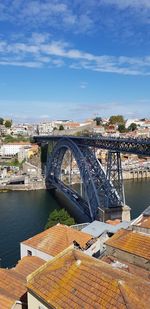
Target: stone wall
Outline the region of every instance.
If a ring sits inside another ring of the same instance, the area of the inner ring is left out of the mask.
[[[142,257],[129,253],[113,247],[106,244],[106,255],[113,256],[121,260],[126,261],[130,263],[146,269],[149,270],[150,270],[150,261]]]
[[[29,184],[25,184],[11,185],[0,185],[0,191],[4,192],[7,191],[27,191],[38,190],[47,188],[45,186],[45,182],[40,182],[42,181],[38,182],[37,182]]]

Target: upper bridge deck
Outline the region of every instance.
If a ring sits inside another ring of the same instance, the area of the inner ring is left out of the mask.
[[[39,135],[33,137],[33,140],[38,143],[47,143],[51,141],[55,141],[56,142],[63,138],[66,139],[70,139],[76,143],[76,144],[81,145],[93,147],[102,149],[111,150],[116,152],[127,153],[145,156],[150,156],[150,138],[145,139],[143,138],[124,138],[106,137],[102,136],[98,137],[88,137],[80,136],[82,137],[70,136],[57,136],[53,135],[45,136]]]

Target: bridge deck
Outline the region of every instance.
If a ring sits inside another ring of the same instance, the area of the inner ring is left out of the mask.
[[[33,140],[38,143],[47,143],[51,141],[55,141],[55,142],[63,138],[65,139],[69,139],[73,140],[76,144],[81,145],[82,145],[114,151],[124,153],[129,153],[133,154],[146,156],[150,156],[150,138],[144,139],[136,138],[138,139],[132,138],[122,138],[106,137],[100,136],[102,137],[85,137],[65,136],[56,136],[50,135],[52,136],[35,136],[34,135]]]

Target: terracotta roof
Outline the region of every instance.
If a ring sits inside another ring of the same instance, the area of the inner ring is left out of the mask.
[[[30,292],[42,302],[49,307],[65,309],[76,308],[84,308],[88,309],[95,308],[100,308],[102,309],[107,308],[122,309],[126,308],[147,309],[150,303],[149,286],[148,282],[138,277],[132,275],[121,270],[115,269],[110,265],[94,258],[88,256],[78,250],[72,249],[74,250],[69,250],[59,255],[54,259],[49,261],[43,266],[36,271],[27,278],[27,282],[28,291]]]
[[[113,220],[108,220],[105,222],[112,225],[116,225],[122,222],[121,221],[120,219],[115,219]]]
[[[55,226],[48,229],[41,233],[36,235],[29,239],[25,241],[23,241],[23,244],[28,245],[39,250],[44,252],[52,256],[56,256],[59,253],[73,244],[73,241],[77,242],[80,246],[80,247],[84,248],[85,247],[87,242],[92,239],[92,235],[77,230],[67,226],[60,224],[55,225]]]
[[[17,265],[15,268],[9,269],[4,269],[0,268],[0,309],[5,309],[9,308],[10,309],[13,304],[18,300],[24,301],[26,304],[26,294],[27,290],[26,285],[26,279],[27,275],[28,275],[34,271],[44,263],[46,262],[37,257],[24,257]]]
[[[2,294],[1,293],[1,287],[0,289],[0,307],[1,309],[5,309],[9,308],[10,309],[14,303],[14,299],[9,298],[8,295],[6,296]]]
[[[106,241],[106,245],[112,246],[113,247],[127,252],[144,258],[149,260],[150,258],[150,235],[147,235],[133,231],[127,230],[121,230],[119,231],[109,239]]]
[[[142,228],[146,228],[150,229],[150,216],[141,216],[143,217],[139,218],[140,219],[136,221],[134,225],[139,227]]]

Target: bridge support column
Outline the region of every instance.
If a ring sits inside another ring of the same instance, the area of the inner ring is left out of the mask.
[[[131,213],[131,208],[129,206],[125,205],[123,206],[122,207],[122,221],[130,221],[131,219],[131,214],[130,211]]]
[[[125,197],[124,190],[123,177],[122,172],[121,157],[120,152],[113,151],[109,151],[108,154],[107,167],[107,171],[106,175],[108,180],[112,182],[118,193],[120,197],[123,204],[125,204]]]
[[[123,206],[110,208],[102,209],[103,208],[99,208],[98,217],[98,219],[103,222],[107,222],[105,221],[110,220],[120,219],[122,221],[130,221],[131,217],[130,219],[130,212],[131,208],[126,205]]]

